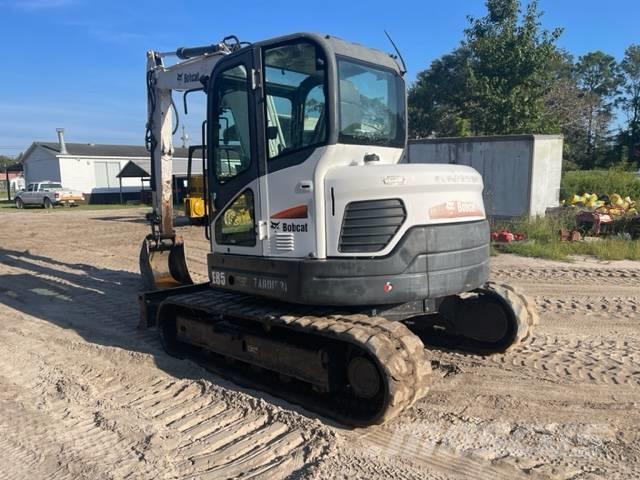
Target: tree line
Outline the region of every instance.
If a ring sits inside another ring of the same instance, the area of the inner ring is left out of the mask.
[[[542,15],[535,0],[523,9],[520,0],[486,0],[486,16],[479,18],[469,17],[469,24],[459,47],[432,62],[429,68],[420,72],[409,90],[409,133],[413,138],[531,133],[564,135],[564,169],[588,169],[608,167],[619,164],[636,168],[640,160],[640,44],[629,45],[621,61],[602,51],[589,52],[576,58],[556,45],[564,29],[546,30],[541,23]]]

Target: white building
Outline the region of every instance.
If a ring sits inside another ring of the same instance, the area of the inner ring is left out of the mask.
[[[59,142],[48,142],[36,141],[27,149],[22,158],[25,181],[29,183],[47,180],[60,182],[63,187],[83,192],[88,202],[95,203],[114,203],[120,201],[120,181],[122,181],[123,200],[139,200],[143,186],[141,178],[119,178],[118,174],[129,161],[149,165],[149,155],[144,146],[97,144],[65,143],[63,129],[58,129]],[[174,174],[177,178],[186,177],[187,149],[175,148]],[[196,156],[194,163],[199,173],[201,161]],[[149,189],[149,184],[145,181],[145,187]]]

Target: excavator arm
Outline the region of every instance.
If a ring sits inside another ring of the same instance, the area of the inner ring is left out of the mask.
[[[184,244],[182,237],[177,235],[173,227],[173,203],[172,180],[174,117],[175,104],[172,95],[174,91],[186,93],[204,89],[207,81],[216,63],[226,55],[238,49],[242,46],[236,37],[232,36],[217,44],[190,48],[180,48],[173,52],[147,52],[147,72],[146,76],[148,117],[145,141],[151,161],[152,212],[146,216],[152,230],[142,242],[140,254],[140,269],[144,285],[147,290],[157,290],[193,284],[186,263]],[[166,67],[163,61],[165,57],[177,57],[179,62]],[[205,198],[205,210],[208,203]]]

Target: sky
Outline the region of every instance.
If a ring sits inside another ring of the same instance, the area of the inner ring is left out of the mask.
[[[145,72],[147,50],[174,51],[177,47],[216,43],[226,35],[234,34],[244,41],[256,41],[299,31],[326,33],[389,52],[393,50],[383,32],[387,30],[401,50],[408,67],[407,78],[410,82],[435,59],[458,46],[468,23],[467,16],[482,16],[485,11],[484,0],[338,1],[333,0],[303,1],[224,1],[72,0],[0,0],[0,155],[15,155],[25,150],[34,140],[56,141],[55,127],[65,127],[66,142],[142,144],[146,117]],[[621,59],[627,46],[640,42],[640,0],[538,0],[544,28],[564,27],[558,45],[576,56],[599,49]],[[181,118],[193,145],[199,142],[199,125],[202,120],[204,96],[190,95],[189,116]],[[181,105],[183,99],[176,97],[176,104]]]

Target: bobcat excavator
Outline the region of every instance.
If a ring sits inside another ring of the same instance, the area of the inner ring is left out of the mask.
[[[152,158],[153,213],[148,216],[152,230],[142,244],[140,268],[147,291],[140,295],[142,325],[157,328],[164,348],[172,355],[193,357],[295,403],[349,425],[367,425],[385,422],[427,394],[432,369],[423,343],[485,354],[505,351],[525,338],[538,319],[532,303],[514,288],[489,282],[489,229],[484,210],[482,177],[469,166],[403,163],[407,142],[407,113],[404,69],[388,54],[330,36],[301,33],[247,45],[230,36],[218,44],[163,53],[149,51],[147,77],[149,117],[146,141]],[[171,177],[173,111],[172,90],[187,93],[198,89],[207,93],[207,115],[202,130],[202,145],[191,147],[190,163],[198,150],[204,177],[204,232],[212,247],[207,256],[208,282],[194,285],[187,269],[183,241],[173,228]],[[165,67],[163,57],[177,55],[177,63]]]

